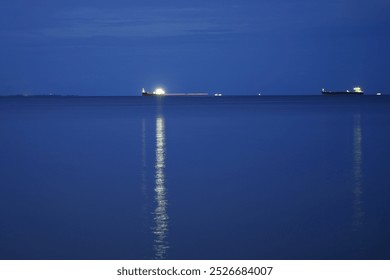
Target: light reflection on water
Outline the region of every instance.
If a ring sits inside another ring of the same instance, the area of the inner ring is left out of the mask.
[[[353,168],[354,188],[353,195],[354,193],[353,207],[354,213],[352,226],[352,230],[357,234],[356,238],[357,246],[357,250],[356,252],[358,256],[363,254],[364,248],[361,233],[364,221],[364,211],[362,205],[362,196],[363,192],[362,183],[362,133],[360,113],[354,116],[353,144]]]
[[[354,189],[354,221],[353,223],[355,232],[359,229],[363,223],[364,212],[363,212],[361,199],[362,191],[362,131],[360,121],[360,115],[355,115],[354,124],[354,156],[353,167],[355,188]]]
[[[169,244],[167,240],[168,228],[168,223],[169,219],[167,211],[167,203],[165,181],[165,159],[166,155],[165,146],[165,125],[163,117],[156,117],[156,145],[155,154],[156,158],[155,165],[155,197],[156,207],[154,211],[154,223],[153,227],[154,239],[154,249],[155,259],[165,259],[166,257]]]

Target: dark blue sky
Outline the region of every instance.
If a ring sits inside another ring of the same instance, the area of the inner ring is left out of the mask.
[[[169,92],[220,92],[228,94],[319,94],[322,87],[330,89],[348,89],[359,84],[367,92],[390,92],[390,81],[388,77],[390,61],[390,0],[331,0],[327,1],[305,0],[200,0],[194,1],[164,0],[133,0],[121,1],[75,0],[58,1],[52,0],[1,0],[0,5],[0,94],[46,94],[51,93],[93,95],[138,95],[142,87],[150,89],[163,85]]]

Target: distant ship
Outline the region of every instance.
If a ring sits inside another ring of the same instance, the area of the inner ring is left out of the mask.
[[[142,88],[142,96],[151,96],[164,95],[165,93],[165,91],[163,89],[159,88],[158,87],[155,91],[151,92],[148,92],[144,90],[146,89]]]
[[[166,93],[164,89],[160,88],[155,89],[153,92],[149,92],[142,88],[142,96],[206,96],[209,94],[207,93]]]
[[[359,87],[354,87],[352,91],[348,90],[344,91],[327,91],[324,89],[322,89],[322,94],[325,95],[360,95],[364,94],[363,90]]]

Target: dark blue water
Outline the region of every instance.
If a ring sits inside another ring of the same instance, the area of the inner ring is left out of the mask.
[[[390,259],[390,98],[386,96],[296,96],[292,97],[194,97],[66,98],[62,97],[42,98],[0,98],[0,259]]]

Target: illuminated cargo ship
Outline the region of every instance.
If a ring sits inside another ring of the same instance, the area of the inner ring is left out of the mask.
[[[354,87],[352,91],[348,90],[344,91],[327,91],[324,89],[322,89],[322,94],[325,95],[360,95],[364,94],[363,90],[359,87]]]
[[[142,96],[156,96],[165,95],[165,91],[163,89],[159,88],[158,87],[155,91],[151,92],[148,92],[144,90],[146,89],[142,88]]]
[[[206,96],[209,94],[207,93],[166,93],[164,89],[160,88],[155,89],[155,91],[151,92],[147,92],[143,87],[142,90],[142,96]]]

